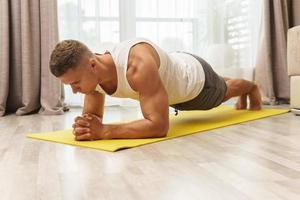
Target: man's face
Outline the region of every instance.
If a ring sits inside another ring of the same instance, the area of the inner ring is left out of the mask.
[[[95,62],[88,60],[90,61],[85,62],[85,64],[78,66],[73,69],[69,69],[66,73],[59,77],[59,78],[64,84],[68,84],[71,86],[73,93],[75,93],[79,92],[84,94],[88,94],[94,91],[98,83],[98,80],[95,71]]]

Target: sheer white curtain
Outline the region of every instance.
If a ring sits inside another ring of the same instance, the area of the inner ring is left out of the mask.
[[[217,72],[225,76],[231,76],[242,77],[252,79],[252,74],[254,63],[259,23],[261,0],[58,0],[59,12],[60,40],[72,38],[80,40],[87,44],[94,52],[103,52],[110,45],[129,38],[140,37],[148,38],[160,46],[167,51],[186,51],[197,54],[202,57],[208,60]],[[69,87],[66,87],[66,102],[72,105],[82,105],[83,96],[73,95]],[[106,99],[106,105],[138,105],[133,101],[116,99],[111,97]]]

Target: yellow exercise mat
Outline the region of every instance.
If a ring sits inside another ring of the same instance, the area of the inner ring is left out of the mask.
[[[117,139],[109,140],[87,141],[75,141],[71,130],[63,130],[59,131],[29,134],[28,137],[43,140],[78,146],[114,152],[118,150],[135,147],[160,141],[191,134],[198,132],[217,128],[240,123],[248,121],[262,118],[285,113],[289,111],[286,109],[264,109],[259,111],[239,110],[235,110],[234,108],[227,106],[220,106],[216,108],[208,111],[182,111],[176,116],[170,116],[170,128],[167,137],[162,138],[142,139]]]

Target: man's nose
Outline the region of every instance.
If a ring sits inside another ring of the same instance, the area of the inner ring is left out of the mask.
[[[72,91],[75,95],[78,91],[78,89],[74,87],[70,87],[72,88]]]

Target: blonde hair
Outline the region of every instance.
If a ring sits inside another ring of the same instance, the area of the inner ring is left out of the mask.
[[[61,76],[62,75],[67,72],[67,70],[76,68],[81,61],[83,57],[91,57],[95,55],[89,50],[89,49],[86,45],[76,40],[63,40],[55,46],[55,47],[51,54],[50,58],[50,62],[49,64],[51,73],[57,77]]]

